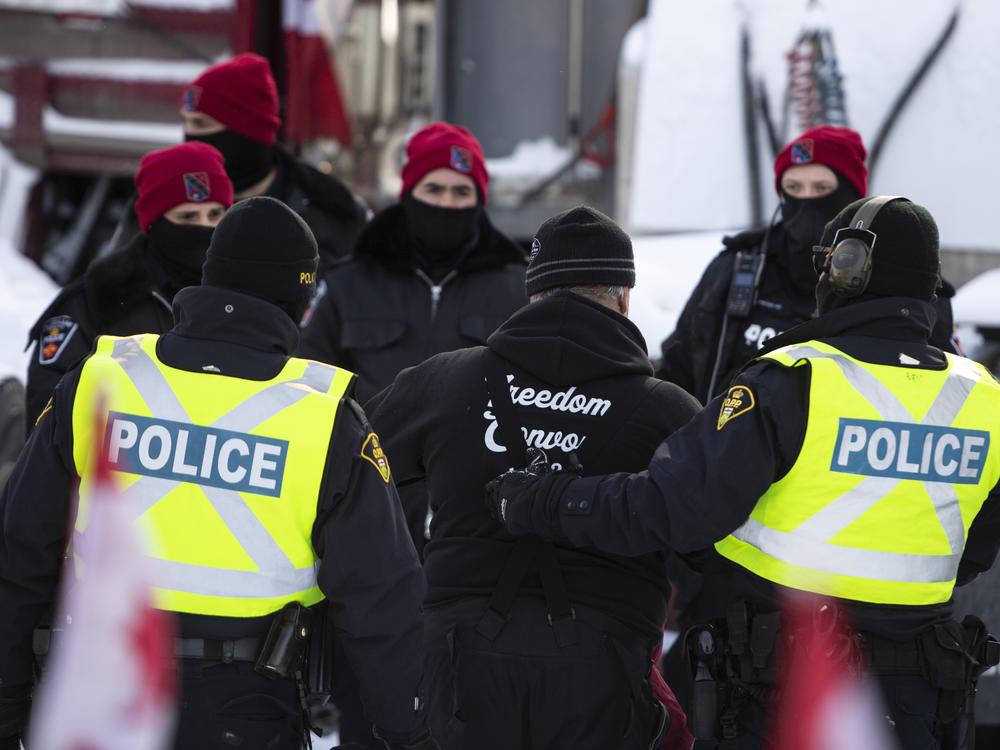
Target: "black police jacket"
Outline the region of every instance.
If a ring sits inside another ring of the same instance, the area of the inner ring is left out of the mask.
[[[327,455],[312,534],[313,545],[320,560],[318,583],[330,603],[337,635],[356,666],[369,717],[385,736],[397,740],[420,736],[422,718],[412,709],[422,673],[422,624],[420,608],[427,585],[406,529],[395,488],[361,452],[371,429],[360,407],[349,398],[343,399]],[[18,733],[25,708],[9,700],[29,691],[33,678],[31,644],[33,630],[55,600],[75,479],[70,418],[80,372],[79,366],[66,375],[53,392],[53,406],[42,415],[0,497],[0,621],[0,738]],[[283,367],[298,340],[297,326],[279,308],[256,298],[212,287],[193,287],[178,293],[175,300],[176,326],[160,338],[157,355],[168,365],[213,377],[212,372],[252,380],[270,379]],[[264,635],[271,617],[241,618],[183,614],[178,617],[179,634],[184,637],[239,638]]]
[[[480,220],[478,241],[449,274],[436,283],[415,265],[402,207],[398,203],[380,212],[364,229],[349,260],[333,268],[325,277],[325,292],[304,320],[300,356],[344,367],[358,374],[357,396],[362,403],[390,383],[402,369],[418,363],[435,353],[483,344],[496,327],[527,301],[524,288],[526,257],[521,247],[494,228],[484,212]]]
[[[399,485],[425,480],[433,515],[430,538],[424,550],[429,606],[464,597],[490,596],[514,546],[514,540],[484,507],[483,483],[510,467],[524,465],[524,444],[507,451],[497,410],[490,407],[483,367],[487,353],[495,354],[511,389],[513,430],[521,430],[530,446],[544,448],[550,461],[566,465],[577,459],[586,475],[643,468],[664,436],[684,425],[699,409],[694,399],[674,385],[653,378],[642,335],[630,320],[589,299],[565,291],[520,308],[490,337],[487,345],[436,355],[420,365],[402,371],[393,384],[365,405],[374,425],[384,437],[383,445]],[[593,607],[617,618],[642,635],[657,636],[664,622],[669,591],[662,555],[655,553],[633,558],[562,546],[555,548],[571,603]],[[541,595],[537,573],[532,572],[521,587],[525,593]]]
[[[274,150],[277,169],[276,179],[266,194],[284,202],[304,219],[316,238],[320,256],[320,275],[325,275],[326,271],[348,256],[368,219],[369,210],[352,192],[343,181],[331,174],[324,173],[297,159],[284,149],[277,146]]]
[[[99,335],[130,335],[140,333],[163,333],[173,326],[171,300],[177,288],[150,256],[146,235],[138,234],[120,251],[94,261],[83,275],[63,288],[30,329],[27,346],[33,348],[28,365],[26,387],[26,425],[29,432],[62,376],[91,352],[94,342]]]
[[[558,523],[568,540],[582,546],[593,546],[623,554],[638,554],[661,548],[683,553],[708,549],[743,523],[769,486],[785,475],[795,461],[804,437],[808,412],[809,368],[785,368],[767,360],[755,361],[733,379],[753,394],[755,407],[719,425],[723,399],[716,398],[684,428],[665,440],[645,473],[589,478],[573,482],[558,511]],[[901,354],[908,367],[938,369],[945,367],[943,352],[927,343],[934,315],[931,304],[896,296],[861,302],[826,313],[773,339],[764,350],[813,339],[825,341],[858,360],[900,367]],[[844,601],[858,629],[895,640],[907,640],[933,624],[951,619],[951,603],[922,606],[883,605]],[[760,611],[772,611],[780,605],[780,587],[711,552],[707,558],[705,589],[711,592],[717,616],[724,616],[726,604],[740,597],[750,602]],[[1000,487],[998,483],[971,524],[956,582],[961,586],[992,565],[1000,543]],[[589,500],[588,513],[566,513],[565,502]]]
[[[816,305],[813,287],[794,278],[778,251],[785,241],[782,225],[779,221],[768,230],[757,229],[722,238],[725,247],[707,267],[680,314],[674,332],[661,343],[661,360],[657,363],[656,376],[678,383],[704,403],[727,389],[733,377],[742,366],[754,358],[769,339],[813,317]],[[746,317],[726,316],[725,311],[737,255],[740,251],[765,255],[755,302]],[[958,351],[954,342],[950,299],[956,291],[947,281],[943,280],[935,307],[937,315],[930,340],[936,346],[952,353]],[[712,372],[716,373],[711,394]]]

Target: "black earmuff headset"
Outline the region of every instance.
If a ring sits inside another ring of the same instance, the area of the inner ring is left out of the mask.
[[[871,278],[872,256],[877,237],[869,228],[881,208],[891,202],[909,200],[901,196],[877,196],[868,200],[857,209],[848,227],[838,229],[829,247],[817,245],[813,247],[813,263],[818,275],[826,271],[829,284],[834,294],[846,298],[860,296],[867,288]]]

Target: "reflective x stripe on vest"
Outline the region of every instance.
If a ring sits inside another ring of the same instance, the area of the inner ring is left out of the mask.
[[[919,605],[949,600],[970,525],[1000,473],[1000,384],[974,361],[948,355],[948,368],[940,371],[878,365],[858,361],[828,345],[816,341],[782,348],[766,356],[784,366],[811,365],[808,424],[800,453],[790,471],[761,497],[746,523],[715,545],[719,553],[766,579],[788,586],[861,601]]]
[[[172,369],[156,359],[156,336],[150,334],[126,338],[102,337],[83,368],[73,408],[74,456],[81,483],[77,531],[85,534],[92,451],[98,443],[89,414],[98,398],[105,398],[108,420],[103,442],[123,495],[138,522],[146,526],[157,545],[152,555],[157,606],[174,611],[241,617],[265,615],[294,600],[309,605],[323,598],[316,584],[317,560],[310,542],[321,480],[338,404],[354,377],[350,372],[311,361],[290,359],[277,377],[263,382]]]

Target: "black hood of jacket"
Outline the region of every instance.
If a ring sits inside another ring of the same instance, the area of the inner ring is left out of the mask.
[[[294,193],[300,191],[306,200],[326,212],[342,218],[350,219],[358,215],[359,203],[345,183],[336,177],[324,173],[297,159],[281,146],[273,148],[277,171],[276,180],[280,194],[273,195],[285,202],[296,210],[303,199]]]
[[[560,387],[597,379],[631,374],[652,376],[653,372],[644,339],[639,330],[628,318],[592,300],[568,291],[560,291],[551,296],[535,301],[517,311],[488,338],[487,345],[495,353],[543,381]]]
[[[109,321],[119,317],[122,309],[130,307],[149,296],[151,292],[161,293],[168,305],[172,296],[169,274],[154,263],[150,256],[146,234],[138,234],[131,239],[123,249],[92,261],[80,282],[85,291],[88,306],[94,312],[96,331],[107,330]]]
[[[356,243],[353,254],[358,259],[370,261],[390,271],[410,273],[415,263],[412,241],[408,235],[404,211],[401,204],[394,204],[381,211],[365,226]],[[484,210],[480,215],[477,241],[458,261],[455,269],[462,273],[495,268],[514,262],[527,263],[527,256],[523,248],[494,227]]]

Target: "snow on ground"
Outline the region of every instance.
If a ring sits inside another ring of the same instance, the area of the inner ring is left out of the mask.
[[[0,148],[0,270],[0,373],[0,377],[13,374],[24,380],[29,355],[23,351],[29,329],[58,291],[58,287],[46,273],[19,252],[25,203],[31,186],[37,178],[37,171],[13,160],[5,149]]]

